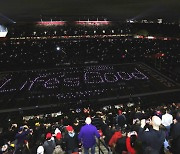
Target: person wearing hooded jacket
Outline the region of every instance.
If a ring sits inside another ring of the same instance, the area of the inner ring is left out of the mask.
[[[66,148],[66,150],[68,154],[72,154],[74,152],[78,152],[79,141],[78,140],[78,135],[77,135],[72,127],[73,126],[67,126],[66,128],[67,132],[64,137],[63,142],[65,142]]]
[[[112,150],[114,150],[114,149],[116,145],[117,140],[122,137],[122,135],[120,127],[116,128],[116,130],[109,141],[109,143],[108,143]]]

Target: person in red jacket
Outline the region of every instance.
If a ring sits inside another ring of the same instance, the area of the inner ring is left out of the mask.
[[[122,137],[121,129],[119,128],[117,128],[115,132],[109,141],[109,143],[108,143],[112,150],[113,151],[115,147],[117,140]]]
[[[136,152],[134,148],[134,145],[136,141],[137,137],[137,132],[133,131],[134,132],[129,132],[126,139],[126,145],[127,151],[131,154],[136,154]]]

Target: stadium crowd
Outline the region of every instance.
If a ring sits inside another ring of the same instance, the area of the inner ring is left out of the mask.
[[[149,153],[153,154],[157,153],[168,153],[168,152],[176,154],[179,152],[180,142],[180,119],[179,104],[172,103],[170,104],[163,104],[159,106],[144,106],[140,103],[136,104],[132,104],[106,106],[98,109],[94,109],[89,107],[75,110],[69,110],[69,112],[63,112],[48,114],[38,115],[23,117],[19,120],[15,119],[10,119],[8,124],[1,128],[0,139],[1,137],[1,153],[13,153],[14,149],[16,154],[22,153],[25,154],[31,153],[32,154],[38,153],[36,154],[56,154],[57,149],[62,151],[58,153],[68,153],[68,150],[76,150],[73,152],[81,151],[85,147],[82,148],[81,140],[78,140],[78,136],[82,128],[85,124],[86,117],[90,117],[92,120],[92,124],[97,128],[100,139],[112,150],[110,151],[116,154],[120,154],[123,152],[135,154],[136,153]],[[91,122],[87,123],[91,125]]]
[[[79,108],[55,113],[29,116],[9,117],[6,123],[0,122],[0,154],[51,154],[87,152],[90,147],[93,154],[94,152],[95,144],[94,135],[105,144],[106,150],[110,153],[119,154],[126,153],[137,154],[141,153],[146,154],[170,153],[177,154],[180,150],[180,117],[179,104],[172,103],[168,104],[157,105],[138,103],[131,104],[128,103],[115,106],[111,105],[102,108],[94,107]],[[39,69],[58,68],[64,70],[67,65],[73,66],[68,68],[70,72],[80,73],[74,66],[86,66],[93,64],[119,64],[126,63],[143,62],[155,68],[179,83],[179,65],[180,61],[179,46],[179,38],[169,38],[162,37],[156,38],[152,37],[148,38],[144,37],[140,38],[136,38],[133,33],[134,29],[128,24],[123,24],[120,26],[91,26],[74,26],[50,27],[33,29],[12,29],[6,39],[0,41],[0,71],[10,71],[10,73],[0,73],[0,79],[4,82],[1,86],[2,98],[6,97],[3,93],[14,92],[11,100],[7,99],[6,102],[13,102],[16,95],[22,94],[25,86],[29,83],[28,91],[30,94],[34,83],[38,79],[42,72],[41,71],[38,77],[33,69]],[[36,78],[30,82],[30,77],[27,72],[28,80],[26,81],[20,70],[30,70]],[[45,82],[43,87],[51,88],[57,84],[55,78],[49,80],[48,75],[44,77],[51,82]],[[88,136],[88,140],[83,137],[88,125],[93,129],[92,136]],[[18,81],[23,81],[20,87],[18,82],[12,83],[11,78],[16,73],[11,70],[18,70],[17,77]],[[56,99],[67,98],[73,99],[74,96],[67,92],[66,96],[56,95]],[[62,80],[64,84],[72,84],[71,76]],[[88,97],[91,91],[84,91],[83,97]],[[12,88],[13,85],[20,89],[21,93]],[[75,88],[71,87],[74,95],[77,92]],[[45,100],[49,103],[45,96],[39,98]],[[100,89],[104,92],[107,88],[101,87]],[[8,91],[2,91],[5,85]],[[40,94],[35,91],[32,96]],[[17,104],[15,103],[10,107],[14,108]],[[19,103],[17,106],[21,108],[20,98]],[[40,89],[41,92],[47,92],[44,89]],[[61,77],[65,74],[56,74]],[[94,84],[93,91],[97,90]],[[172,36],[174,37],[176,33],[172,32]],[[167,27],[163,30],[163,35]],[[54,74],[50,72],[52,78]],[[116,91],[114,96],[120,91]],[[81,96],[81,92],[76,95]],[[73,82],[74,85],[79,82]],[[40,87],[38,83],[36,88]],[[98,95],[101,92],[96,91]],[[36,102],[30,105],[36,105]],[[24,96],[28,96],[26,92]]]
[[[59,67],[66,64],[73,65],[84,65],[89,63],[102,64],[122,63],[139,62],[143,62],[154,67],[172,78],[177,81],[179,80],[179,62],[180,56],[178,51],[179,49],[179,40],[164,40],[142,39],[115,37],[117,38],[93,38],[71,39],[56,39],[52,41],[51,39],[43,40],[11,40],[4,42],[0,42],[0,60],[1,70],[25,69],[35,69],[49,67]]]
[[[133,23],[135,24],[126,23],[110,22],[110,25],[90,26],[86,25],[66,24],[62,26],[40,26],[32,24],[13,25],[13,26],[9,28],[7,39],[0,41],[0,59],[1,71],[24,69],[33,69],[51,67],[59,67],[66,64],[73,65],[84,65],[90,63],[107,64],[118,63],[143,62],[157,69],[174,80],[179,81],[179,62],[180,56],[178,51],[179,49],[179,38],[178,34],[179,28],[176,24],[143,24]],[[155,36],[149,38],[147,36]],[[167,29],[173,29],[170,31]],[[138,32],[140,31],[146,31],[144,32]]]

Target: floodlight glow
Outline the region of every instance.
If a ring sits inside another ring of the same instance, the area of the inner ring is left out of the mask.
[[[109,25],[110,23],[110,21],[104,21],[96,20],[98,21],[93,21],[87,20],[89,21],[76,21],[76,24],[81,25],[85,25],[94,26],[98,26]]]
[[[42,20],[36,23],[39,25],[46,26],[54,26],[52,25],[62,26],[66,24],[66,21],[51,21],[53,20],[49,21],[42,21]]]
[[[8,32],[7,28],[3,27],[5,26],[0,25],[0,37],[6,37],[6,36]]]

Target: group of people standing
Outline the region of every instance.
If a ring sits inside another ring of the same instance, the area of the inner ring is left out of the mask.
[[[15,152],[12,154],[76,154],[80,153],[87,154],[95,154],[96,139],[101,137],[109,151],[115,154],[129,153],[132,154],[163,154],[170,152],[174,154],[178,154],[180,150],[180,114],[178,105],[174,104],[167,107],[160,108],[144,111],[140,108],[135,107],[135,109],[128,112],[130,108],[123,107],[120,109],[106,109],[109,111],[103,112],[94,112],[89,110],[88,112],[85,110],[80,118],[72,117],[74,118],[73,123],[70,115],[67,119],[64,114],[63,119],[59,120],[59,116],[57,119],[47,119],[47,122],[41,122],[40,119],[34,119],[32,124],[29,123],[19,128],[13,124],[13,128],[17,128],[12,135],[12,130],[8,132],[9,136],[15,136],[14,148]],[[0,150],[0,154],[5,154],[7,146],[3,146]]]
[[[91,124],[91,118],[89,117],[87,117],[85,121],[85,125],[81,127],[79,134],[78,134],[74,131],[73,127],[69,125],[65,127],[66,131],[62,138],[62,136],[61,132],[58,128],[56,129],[54,134],[53,134],[50,132],[47,133],[45,137],[46,139],[44,142],[37,147],[37,154],[65,154],[63,153],[71,154],[75,154],[79,152],[79,147],[83,146],[84,152],[84,154],[88,154],[90,150],[91,152],[91,154],[95,154],[95,152],[96,138],[100,138],[100,135],[97,129],[94,125]],[[28,128],[25,131],[21,130],[22,132],[19,131],[17,135],[16,136],[18,143],[16,143],[16,145],[15,154],[29,153],[27,149],[23,151],[22,151],[20,147],[22,140],[23,142],[30,131]],[[64,143],[65,145],[65,149],[61,147]]]

